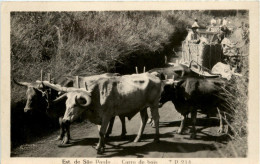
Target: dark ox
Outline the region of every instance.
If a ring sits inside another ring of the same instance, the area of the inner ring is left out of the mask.
[[[160,78],[170,77],[174,76],[175,81],[170,85],[165,85],[163,91],[161,95],[160,104],[159,106],[161,106],[168,101],[172,101],[177,111],[182,115],[182,119],[181,124],[177,132],[182,134],[186,120],[189,113],[191,113],[192,123],[192,129],[193,133],[191,134],[191,138],[196,138],[196,133],[195,124],[196,122],[197,110],[200,109],[202,113],[208,114],[212,114],[219,113],[220,121],[220,125],[219,132],[223,132],[224,130],[222,118],[220,112],[223,111],[227,111],[223,94],[222,93],[222,89],[225,85],[226,81],[221,78],[206,78],[197,74],[192,72],[188,66],[182,65],[176,65],[178,66],[173,66],[166,68],[162,68],[150,70],[152,72],[158,72]]]
[[[63,139],[63,137],[66,130],[69,136],[70,134],[69,127],[70,126],[65,126],[61,124],[62,118],[65,112],[66,108],[65,104],[66,100],[55,102],[57,103],[51,103],[60,95],[59,91],[46,86],[41,81],[37,81],[32,83],[24,82],[18,82],[14,79],[13,78],[14,83],[15,83],[21,86],[27,87],[26,95],[27,99],[26,104],[23,112],[27,112],[31,113],[35,111],[46,114],[51,118],[55,119],[59,119],[59,120],[61,127],[61,132],[57,139],[59,140]],[[108,78],[113,76],[117,76],[118,74],[107,73],[105,74],[97,75],[85,77],[79,77],[78,80],[78,86],[76,83],[75,77],[71,76],[67,76],[60,79],[59,80],[58,85],[66,87],[85,87],[85,82],[89,85],[93,83],[100,78]],[[121,137],[124,137],[126,133],[125,122],[125,121],[124,117],[120,117],[120,118],[122,125],[122,130]],[[113,117],[111,120],[111,122],[107,131],[106,138],[107,136],[108,138],[112,131],[113,123],[115,118]],[[62,140],[62,143],[68,143],[70,136],[66,140]]]
[[[160,101],[162,104],[168,101],[172,101],[177,111],[182,114],[183,117],[180,128],[178,129],[178,133],[182,133],[186,119],[188,114],[191,113],[192,125],[192,131],[191,138],[195,138],[196,134],[196,130],[195,127],[196,121],[197,109],[201,109],[202,113],[214,113],[222,111],[226,111],[224,104],[225,104],[224,97],[221,96],[222,88],[226,82],[221,79],[208,79],[204,78],[186,77],[176,82],[172,85],[166,85],[162,94]],[[222,119],[220,116],[220,127],[219,132],[223,132],[223,126]]]
[[[27,88],[26,95],[27,100],[24,108],[24,112],[32,113],[34,110],[38,112],[45,113],[46,111],[50,106],[50,100],[54,100],[58,96],[58,92],[49,88],[44,86],[42,82],[38,81],[30,83],[26,82],[18,82],[14,79],[13,78],[14,83],[20,86],[22,86]],[[48,113],[50,117],[55,117],[53,118],[60,116],[64,113],[64,108],[63,111],[60,113],[57,109],[55,113]]]
[[[136,74],[110,78],[102,78],[91,85],[86,85],[87,90],[81,89],[60,87],[60,86],[49,84],[48,82],[44,82],[44,84],[50,87],[62,91],[67,92],[56,100],[66,99],[66,111],[63,118],[63,124],[68,124],[72,122],[80,116],[84,116],[85,118],[98,125],[99,133],[99,141],[96,148],[99,153],[103,152],[105,144],[104,137],[109,121],[116,116],[128,117],[130,120],[136,113],[140,112],[141,118],[141,125],[137,136],[134,141],[135,142],[139,141],[144,130],[148,118],[147,111],[147,107],[150,107],[151,113],[155,123],[155,141],[159,141],[159,123],[158,104],[163,85],[162,81],[158,78],[148,73]]]

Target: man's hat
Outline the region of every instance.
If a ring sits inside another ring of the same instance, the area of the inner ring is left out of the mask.
[[[191,28],[192,29],[199,28],[199,26],[195,24],[193,24]]]

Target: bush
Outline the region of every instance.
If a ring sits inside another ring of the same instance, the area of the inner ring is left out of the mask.
[[[248,135],[248,105],[247,107],[248,101],[248,93],[249,71],[248,59],[249,51],[249,44],[245,43],[244,46],[240,47],[239,50],[242,56],[245,56],[240,61],[239,65],[243,66],[242,67],[241,72],[242,77],[236,76],[235,76],[228,82],[228,86],[226,91],[225,92],[226,97],[227,97],[226,101],[227,101],[229,105],[228,106],[231,112],[231,116],[230,120],[228,120],[227,119],[230,130],[231,130],[229,135],[232,140],[229,142],[227,146],[225,151],[227,156],[238,157],[246,157],[247,155],[248,145],[247,141]],[[235,38],[235,40],[242,40],[239,38]]]

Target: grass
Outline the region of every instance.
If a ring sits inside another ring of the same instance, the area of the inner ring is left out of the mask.
[[[106,72],[117,72],[123,74],[135,73],[134,67],[138,66],[139,70],[145,66],[147,70],[156,67],[161,67],[164,63],[164,56],[170,57],[173,48],[178,47],[185,38],[187,34],[186,27],[192,24],[196,17],[200,26],[205,27],[209,24],[212,14],[221,17],[227,16],[228,20],[231,20],[231,25],[238,27],[243,22],[248,23],[248,15],[242,11],[237,14],[236,11],[130,11],[120,11],[98,12],[91,11],[87,12],[11,12],[11,77],[15,78],[19,81],[24,81],[31,82],[40,79],[40,70],[44,69],[44,80],[48,71],[56,80],[65,75],[89,75],[98,74]],[[28,116],[23,113],[23,109],[25,101],[25,89],[16,85],[11,82],[11,117],[12,136],[19,136],[20,140],[18,144],[17,137],[12,137],[12,144],[15,146],[25,142],[29,142],[30,138],[26,133],[35,134],[29,124],[34,124],[36,120],[25,120]],[[234,100],[230,100],[233,104],[234,111],[238,111],[234,117],[231,124],[239,135],[233,136],[234,146],[242,149],[238,152],[247,152],[246,149],[247,124],[247,91],[247,79],[237,78],[234,82],[234,91],[239,99]],[[243,78],[248,78],[248,64],[245,60]],[[248,49],[243,46],[243,53],[248,53]],[[241,154],[245,157],[245,153]]]
[[[230,130],[229,135],[231,139],[224,151],[227,157],[246,157],[248,148],[247,138],[248,134],[248,97],[249,67],[248,63],[249,47],[249,42],[244,45],[238,49],[244,57],[241,59],[239,64],[242,66],[241,71],[242,76],[235,76],[228,82],[228,86],[224,93],[228,104],[229,112],[231,117],[227,120],[226,120],[229,126]],[[238,36],[234,34],[236,36],[231,36],[231,38],[237,41],[243,41],[243,39]]]

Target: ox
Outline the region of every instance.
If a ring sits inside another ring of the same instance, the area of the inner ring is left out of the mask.
[[[173,66],[166,68],[159,68],[148,71],[151,72],[157,72],[161,79],[174,76],[176,79],[173,84],[169,85],[165,85],[161,97],[159,107],[168,101],[172,101],[175,106],[176,110],[182,115],[182,119],[181,124],[177,132],[178,133],[183,133],[184,126],[187,118],[188,114],[191,113],[192,123],[192,129],[193,133],[191,134],[191,138],[195,138],[196,136],[195,124],[196,122],[197,109],[200,109],[202,113],[206,113],[208,115],[214,113],[219,113],[220,121],[220,127],[218,132],[223,133],[224,129],[221,111],[227,111],[223,94],[221,92],[226,82],[226,81],[221,78],[206,78],[202,76],[198,76],[198,74],[192,72],[188,66],[182,65],[176,65],[178,66]]]
[[[62,87],[45,82],[44,83],[45,85],[66,93],[58,98],[56,102],[66,98],[66,111],[63,118],[63,124],[66,126],[82,115],[87,119],[98,125],[99,133],[99,141],[96,148],[98,153],[103,153],[105,144],[104,137],[109,122],[113,117],[118,116],[128,117],[130,120],[136,113],[140,112],[141,118],[141,125],[137,136],[134,141],[135,142],[139,141],[144,130],[148,118],[147,111],[147,107],[150,107],[151,113],[155,123],[155,136],[154,141],[159,142],[159,121],[158,104],[163,87],[163,83],[159,78],[148,73],[144,73],[140,74],[127,75],[119,77],[105,78],[100,79],[91,85],[86,85],[86,90],[82,89],[70,88]]]
[[[65,104],[65,100],[63,101],[59,101],[55,103],[51,102],[58,97],[60,93],[56,90],[48,87],[44,85],[41,81],[31,82],[33,83],[23,82],[18,82],[14,79],[13,78],[14,83],[20,86],[28,87],[27,88],[26,95],[27,99],[26,104],[23,112],[27,112],[32,113],[34,110],[42,113],[46,113],[50,118],[58,119],[59,118],[59,121],[61,126],[61,130],[60,134],[57,138],[57,140],[61,140],[64,144],[69,142],[70,137],[69,137],[62,141],[64,134],[66,130],[69,136],[70,136],[69,126],[64,126],[61,124],[62,118],[60,118],[64,115],[66,108]],[[86,77],[79,77],[78,80],[78,84],[76,84],[76,82],[75,77],[71,76],[67,76],[64,78],[59,79],[59,85],[61,85],[67,87],[85,87],[85,82],[89,85],[93,83],[100,78],[108,78],[114,76],[118,76],[118,74],[107,73],[105,74],[97,75]],[[125,121],[124,117],[120,117],[120,118],[122,125],[122,129],[121,138],[125,137],[126,131],[125,125]],[[110,123],[106,135],[108,138],[112,131],[113,123],[115,118],[113,116]]]
[[[26,104],[24,108],[24,112],[27,113],[31,114],[35,112],[37,113],[41,113],[43,115],[48,114],[46,115],[50,118],[54,118],[55,119],[60,117],[63,116],[63,115],[65,111],[65,103],[62,107],[62,104],[58,104],[56,105],[60,107],[55,109],[57,110],[47,110],[50,109],[50,100],[53,100],[59,96],[58,92],[47,87],[43,85],[43,83],[39,81],[34,82],[30,83],[26,82],[17,82],[14,78],[13,81],[16,84],[27,88],[26,95],[27,101],[26,99]]]
[[[195,127],[196,121],[197,109],[201,109],[202,112],[209,113],[215,112],[226,111],[225,107],[225,103],[224,96],[221,94],[222,88],[225,84],[225,80],[218,78],[203,78],[189,77],[185,77],[178,81],[175,81],[173,85],[166,85],[162,94],[161,97],[160,103],[164,103],[168,101],[172,101],[177,111],[182,114],[183,118],[182,119],[180,128],[178,129],[178,133],[182,133],[187,116],[187,114],[191,113],[192,125],[192,131],[191,138],[195,138],[196,134],[196,130]],[[223,132],[223,126],[221,114],[220,115],[220,127],[219,132]]]

